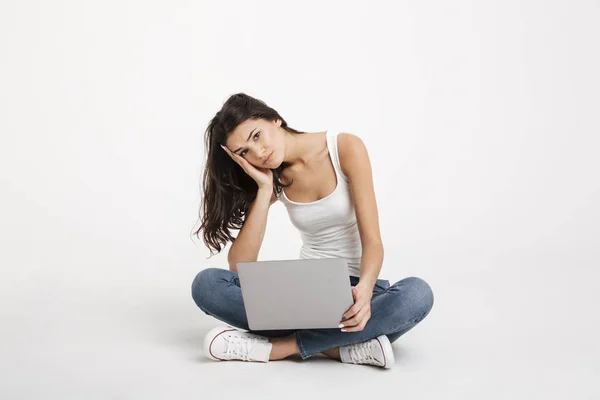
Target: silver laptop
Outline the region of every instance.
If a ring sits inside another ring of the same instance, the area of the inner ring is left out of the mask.
[[[337,328],[341,321],[344,313],[354,304],[346,259],[341,258],[283,260],[248,262],[239,262],[237,266],[242,294],[250,330],[308,329]]]

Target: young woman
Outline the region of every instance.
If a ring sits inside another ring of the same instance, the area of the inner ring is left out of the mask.
[[[213,253],[221,251],[229,240],[233,243],[228,254],[229,269],[209,268],[198,273],[192,284],[192,298],[202,311],[228,324],[211,330],[205,338],[205,352],[212,360],[233,360],[258,361],[280,360],[299,353],[302,359],[321,353],[345,363],[368,364],[388,368],[395,364],[391,344],[427,316],[433,304],[432,290],[424,280],[414,277],[403,279],[391,285],[388,280],[379,279],[384,250],[380,236],[377,208],[368,153],[361,139],[354,134],[329,131],[309,133],[295,130],[274,110],[261,101],[243,93],[238,93],[230,97],[210,122],[205,137],[207,160],[203,176],[204,196],[200,212],[201,226],[195,233],[203,232],[203,240]],[[339,329],[322,329],[249,331],[236,266],[239,261],[256,261],[263,240],[269,207],[277,200],[285,205],[293,225],[300,230],[303,243],[299,258],[339,257],[347,259],[354,304],[343,316]],[[237,237],[231,236],[231,230],[240,230]]]

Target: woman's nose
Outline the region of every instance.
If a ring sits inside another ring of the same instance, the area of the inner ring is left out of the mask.
[[[258,149],[255,154],[258,159],[262,159],[265,155],[266,157],[266,152],[264,148],[260,148],[262,149]]]

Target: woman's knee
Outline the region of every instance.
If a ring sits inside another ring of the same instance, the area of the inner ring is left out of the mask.
[[[400,301],[405,302],[405,296],[410,297],[410,303],[414,306],[415,322],[419,322],[427,316],[432,308],[434,303],[434,297],[432,289],[426,281],[417,277],[410,277],[398,282],[405,286]]]
[[[223,278],[227,270],[219,268],[208,268],[199,272],[194,279],[191,286],[191,291],[192,297],[197,306],[204,309],[212,294],[218,281]]]

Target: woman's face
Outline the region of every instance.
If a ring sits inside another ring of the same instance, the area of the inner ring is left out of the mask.
[[[231,151],[241,156],[251,164],[257,167],[275,169],[280,166],[283,161],[283,136],[280,132],[281,120],[274,122],[261,119],[256,120],[250,119],[238,125],[234,131],[230,134],[226,140],[226,147]]]

